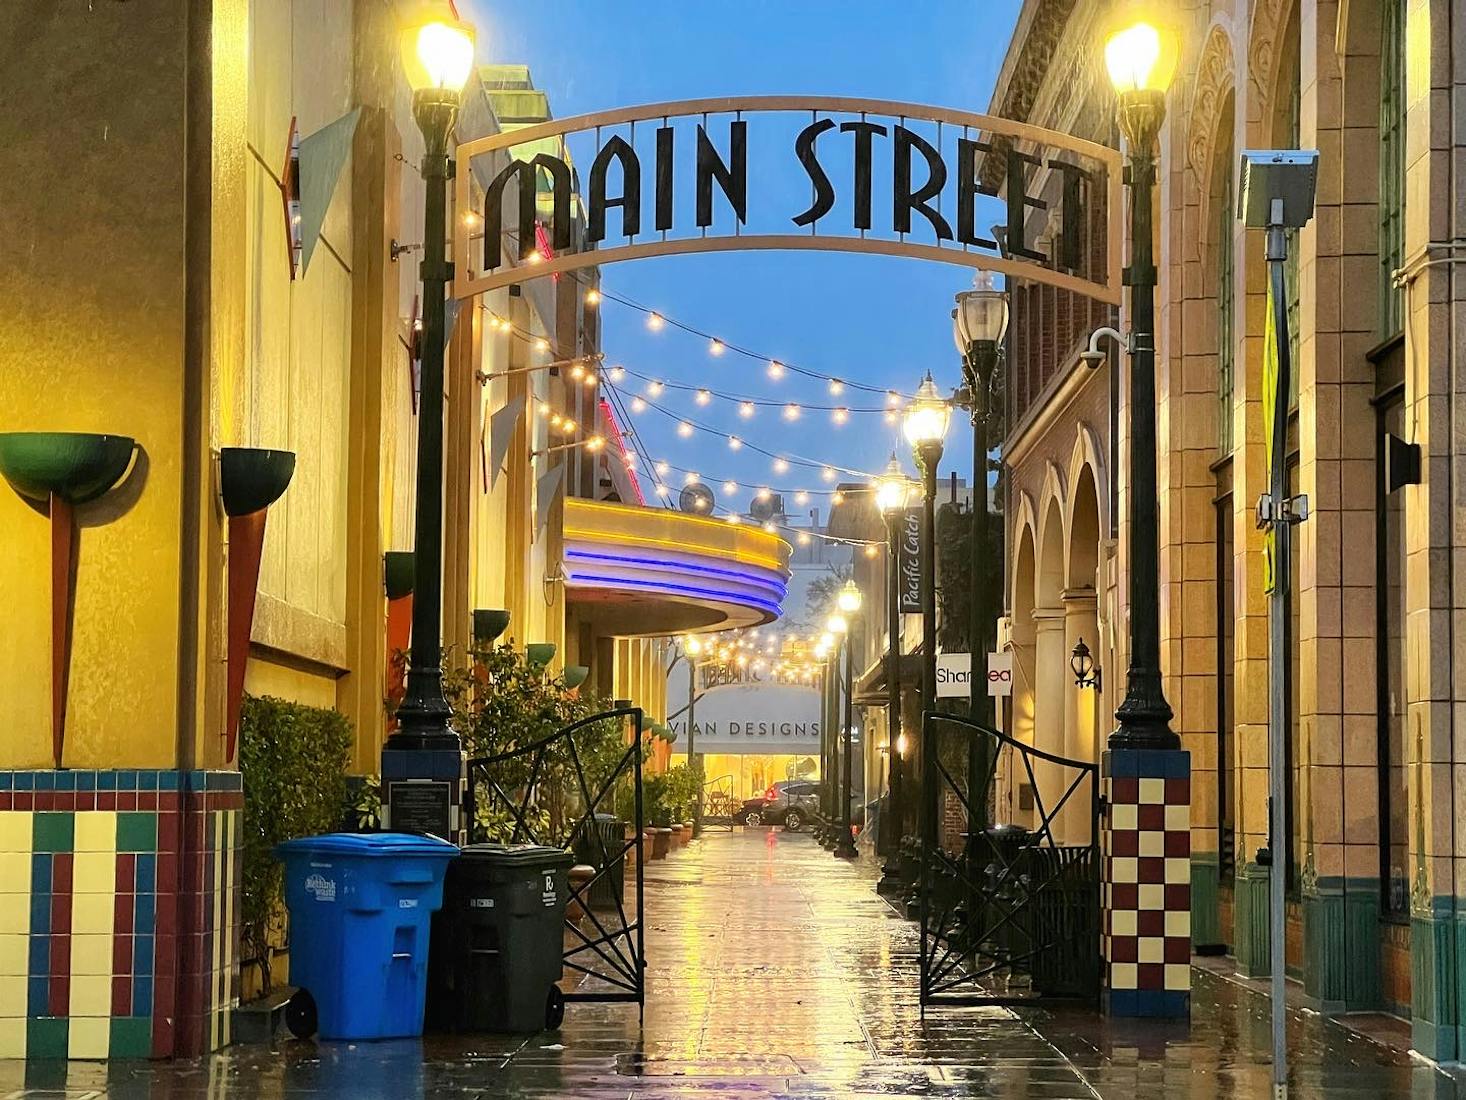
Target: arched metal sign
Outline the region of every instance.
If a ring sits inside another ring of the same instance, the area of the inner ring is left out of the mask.
[[[820,96],[759,96],[679,101],[625,108],[534,124],[463,143],[456,152],[455,295],[462,298],[526,280],[636,258],[736,250],[815,250],[905,256],[993,270],[1119,304],[1122,291],[1120,233],[1106,231],[1121,210],[1121,158],[1117,150],[1060,133],[987,115],[907,103]],[[580,134],[592,151],[582,199],[566,138]],[[750,203],[750,182],[763,188],[793,173],[801,194],[756,194]],[[766,131],[750,133],[748,116],[756,116]],[[769,138],[793,140],[781,151]],[[766,158],[787,158],[783,168]]]

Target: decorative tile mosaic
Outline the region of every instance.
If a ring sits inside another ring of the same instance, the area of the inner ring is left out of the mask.
[[[244,793],[238,772],[110,771],[0,772],[0,1057],[94,1059],[204,1053],[227,1043],[230,1009],[237,1000],[238,835]]]
[[[1102,933],[1107,1011],[1118,1016],[1186,1016],[1189,1012],[1191,939],[1190,754],[1184,751],[1112,750],[1103,754],[1101,789],[1107,808],[1102,831]]]

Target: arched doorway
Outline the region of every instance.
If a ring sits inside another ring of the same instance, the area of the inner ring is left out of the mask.
[[[1031,615],[1034,630],[1035,684],[1036,703],[1033,744],[1037,748],[1056,757],[1065,757],[1066,700],[1069,688],[1068,653],[1065,643],[1065,613],[1063,601],[1066,571],[1063,511],[1059,496],[1052,494],[1045,504],[1040,530],[1034,605]],[[1055,767],[1036,762],[1034,766],[1037,808],[1050,814],[1063,796],[1062,774]]]

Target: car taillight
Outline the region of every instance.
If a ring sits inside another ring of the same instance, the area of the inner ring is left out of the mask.
[[[775,787],[771,785],[764,794],[765,801],[775,801],[777,793]]]

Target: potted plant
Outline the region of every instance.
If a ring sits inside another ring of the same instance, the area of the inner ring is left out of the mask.
[[[652,839],[651,858],[655,860],[665,858],[669,850],[671,839],[671,809],[668,799],[668,776],[664,773],[647,777],[643,783],[643,796],[644,808],[650,822]]]

